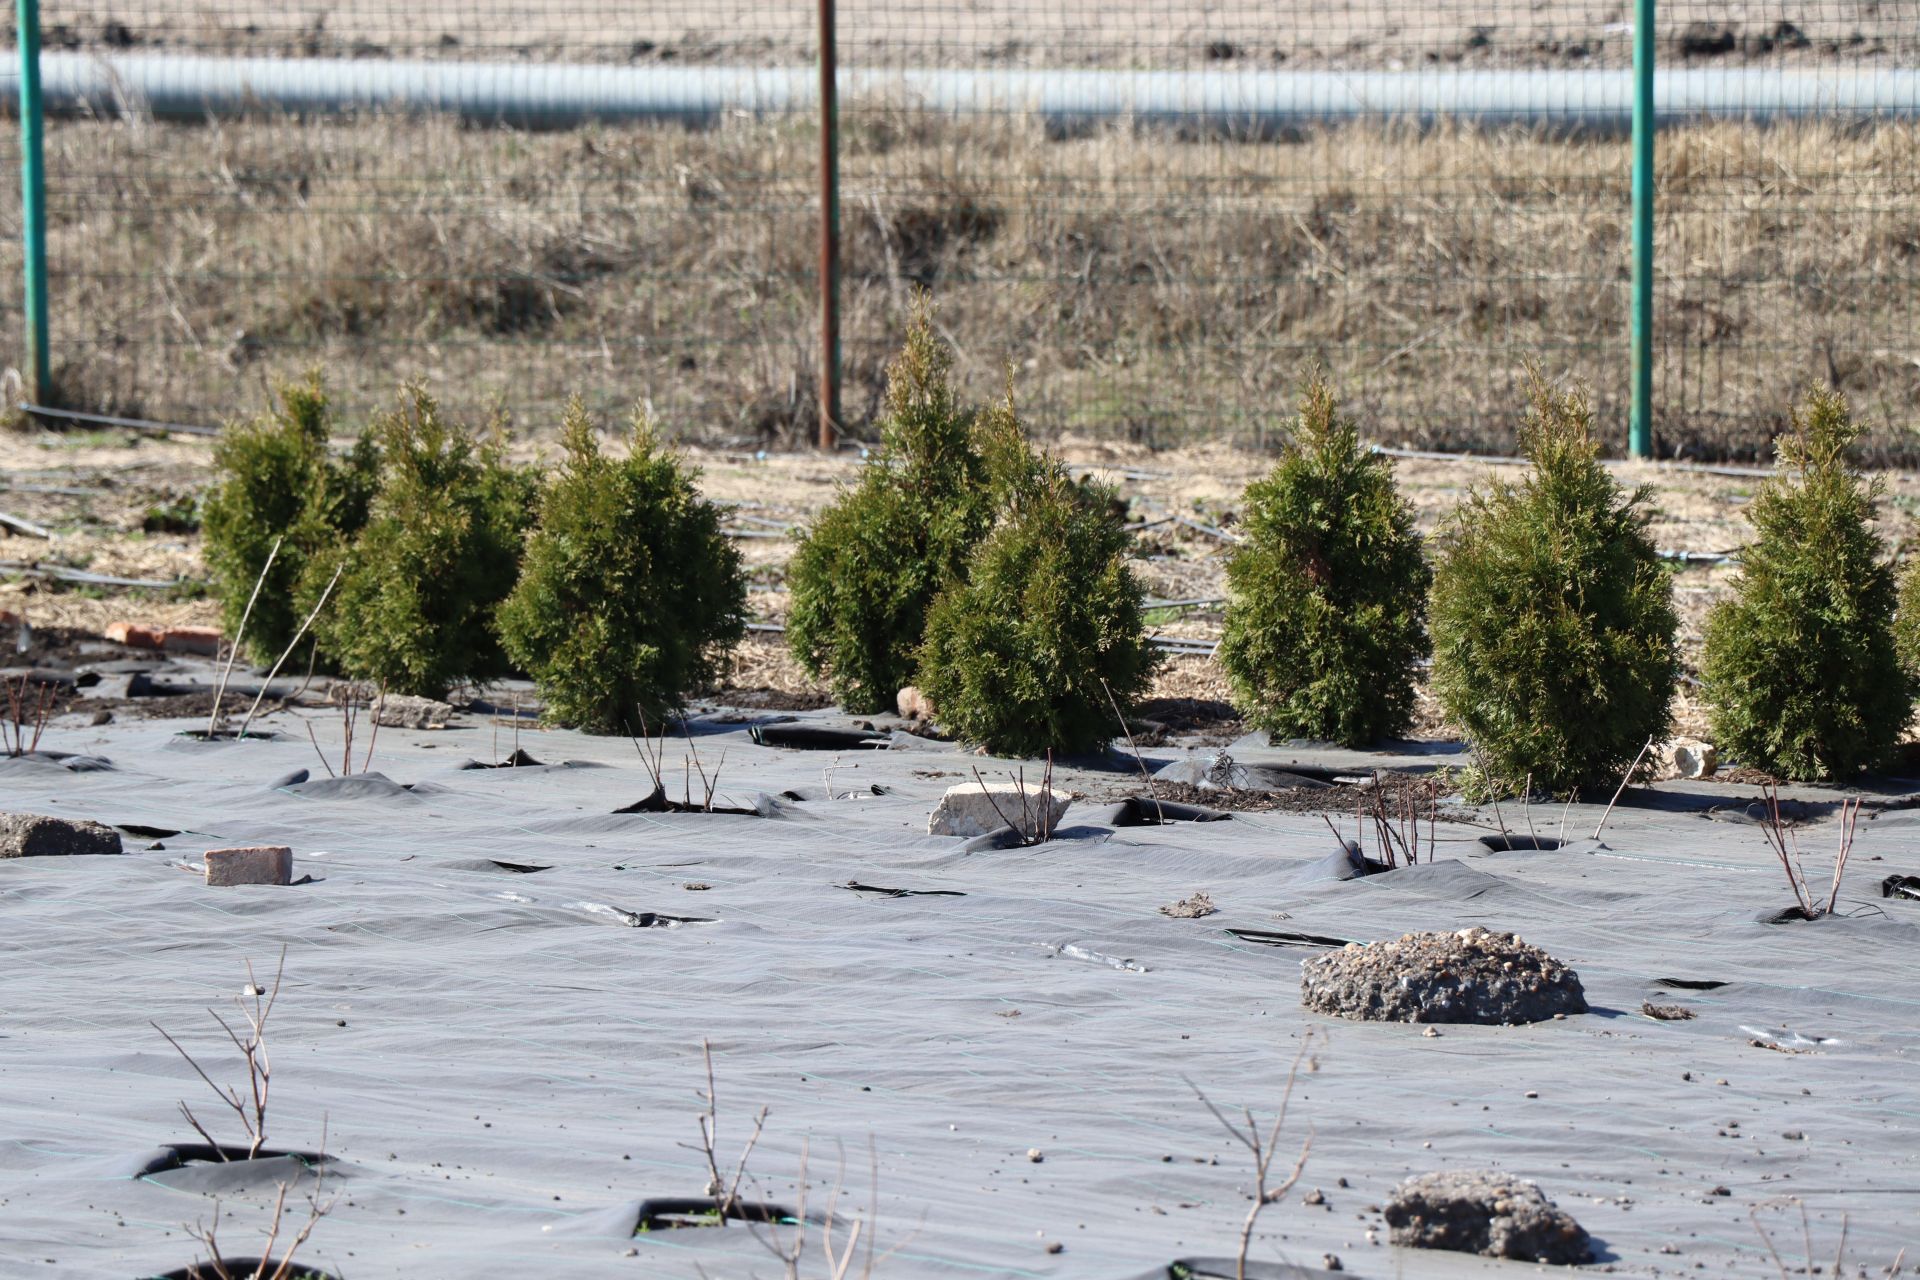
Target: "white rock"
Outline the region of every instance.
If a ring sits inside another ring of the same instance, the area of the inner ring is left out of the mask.
[[[1023,788],[1014,780],[978,782],[970,781],[949,788],[929,818],[929,834],[970,837],[985,834],[1004,826],[1014,826],[1030,839],[1039,829],[1054,830],[1069,804],[1069,800],[1030,782]]]
[[[1675,739],[1668,746],[1669,761],[1677,777],[1692,779],[1711,777],[1717,769],[1717,751],[1713,745],[1699,739]]]
[[[897,712],[901,717],[916,721],[931,721],[934,716],[934,710],[931,702],[917,686],[907,686],[898,691],[896,705]]]

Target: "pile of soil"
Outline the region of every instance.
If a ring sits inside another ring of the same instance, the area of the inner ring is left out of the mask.
[[[1309,1009],[1357,1020],[1495,1025],[1530,1023],[1588,1010],[1581,983],[1576,972],[1514,935],[1473,928],[1454,932],[1409,933],[1396,940],[1367,944],[1353,943],[1302,965],[1302,1001]]]
[[[1414,1176],[1395,1189],[1384,1210],[1395,1246],[1449,1250],[1553,1265],[1578,1265],[1591,1258],[1590,1236],[1574,1219],[1547,1199],[1536,1184],[1504,1173],[1482,1170],[1458,1170]]]

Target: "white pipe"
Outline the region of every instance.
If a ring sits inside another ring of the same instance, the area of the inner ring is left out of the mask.
[[[817,96],[814,69],[222,57],[54,52],[42,54],[43,96],[49,112],[111,114],[135,108],[169,120],[232,116],[268,108],[299,114],[330,114],[373,109],[442,112],[477,121],[535,128],[567,127],[589,120],[663,120],[705,125],[732,111],[758,115],[810,112]],[[1252,133],[1360,119],[1439,120],[1605,132],[1626,131],[1632,118],[1631,72],[1622,70],[1329,71],[879,70],[843,69],[839,92],[854,103],[889,102],[950,113],[1034,113],[1062,130],[1114,119]],[[1656,113],[1662,125],[1705,117],[1769,121],[1788,117],[1920,117],[1920,69],[1696,69],[1663,70],[1657,82]],[[0,69],[0,103],[17,99],[17,68]]]

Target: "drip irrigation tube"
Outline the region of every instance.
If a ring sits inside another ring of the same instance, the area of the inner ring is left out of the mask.
[[[815,68],[684,67],[232,57],[48,52],[40,62],[44,109],[59,114],[141,112],[169,120],[241,115],[267,108],[314,115],[395,108],[450,113],[471,120],[533,128],[565,128],[590,120],[647,120],[709,125],[729,113],[812,113],[820,91]],[[1631,70],[1341,71],[1165,71],[968,69],[842,70],[836,80],[840,97],[962,114],[1032,112],[1063,130],[1119,119],[1250,133],[1358,119],[1453,120],[1488,126],[1527,125],[1565,131],[1627,133],[1632,122],[1634,85]],[[1920,70],[1897,68],[1802,70],[1762,68],[1675,68],[1660,75],[1654,106],[1657,126],[1703,117],[1769,120],[1815,116],[1920,116]],[[0,103],[17,98],[19,70],[0,71]]]

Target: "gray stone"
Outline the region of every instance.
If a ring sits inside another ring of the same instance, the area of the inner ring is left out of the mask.
[[[1589,1235],[1571,1216],[1556,1207],[1533,1182],[1495,1171],[1461,1170],[1417,1175],[1395,1188],[1384,1209],[1395,1246],[1448,1250],[1492,1257],[1558,1265],[1583,1264],[1592,1258]]]
[[[123,850],[120,834],[112,829],[96,822],[22,813],[0,813],[0,858],[121,854]]]
[[[1010,780],[981,782],[971,781],[949,788],[930,816],[928,834],[975,837],[1006,827],[1017,829],[1023,838],[1034,839],[1043,830],[1051,833],[1070,804],[1068,798],[1034,784],[1024,785]]]
[[[418,696],[389,693],[383,697],[378,689],[365,683],[338,682],[329,689],[329,700],[337,706],[349,702],[365,711],[371,711],[374,722],[379,726],[408,729],[443,729],[454,712],[451,705],[442,701]]]
[[[1516,936],[1474,928],[1451,933],[1413,933],[1394,940],[1366,944],[1354,943],[1302,964],[1302,1002],[1310,1009],[1356,1020],[1497,1025],[1530,1023],[1588,1010],[1577,973]]]

